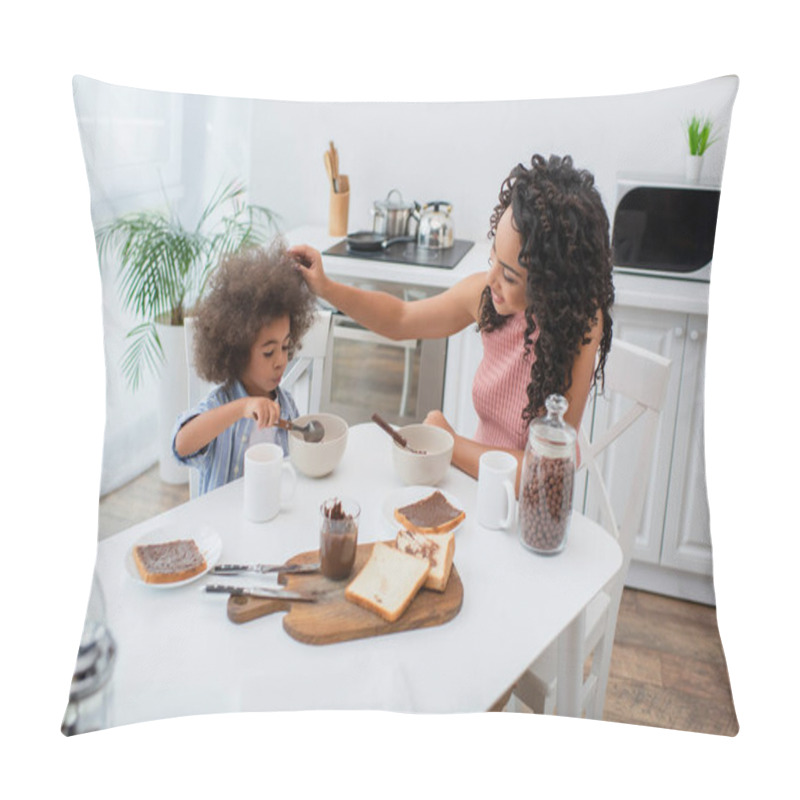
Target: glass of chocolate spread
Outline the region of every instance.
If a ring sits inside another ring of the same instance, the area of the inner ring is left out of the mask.
[[[320,507],[321,517],[320,556],[321,572],[325,577],[336,580],[346,579],[352,571],[356,553],[360,507],[354,500],[347,498],[332,498],[324,502]]]

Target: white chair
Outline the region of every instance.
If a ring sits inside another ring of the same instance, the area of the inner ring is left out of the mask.
[[[193,344],[195,331],[195,317],[184,317],[184,336],[188,374],[187,385],[188,389],[187,408],[192,408],[205,397],[218,385],[207,381],[197,374],[194,364],[194,348]],[[198,497],[199,477],[196,469],[189,468],[189,479],[190,499]]]
[[[581,664],[591,657],[591,665],[581,687],[581,707],[587,718],[602,719],[611,656],[620,602],[637,533],[642,520],[646,493],[652,466],[658,425],[668,386],[671,360],[622,341],[614,340],[607,362],[603,396],[609,393],[615,406],[613,423],[590,443],[581,429],[579,436],[582,468],[587,468],[591,489],[597,492],[600,509],[600,521],[618,540],[623,553],[623,566],[619,573],[590,603],[584,611]],[[531,710],[537,713],[557,713],[559,670],[559,648],[573,646],[563,638],[556,641],[532,664],[515,685],[509,708],[520,711]],[[638,421],[638,425],[630,433],[637,433],[638,451],[636,468],[618,526],[598,457]]]
[[[323,379],[323,368],[329,345],[331,314],[330,310],[318,309],[314,322],[303,338],[301,345],[288,365],[281,382],[281,387],[292,392],[300,413],[312,413],[319,410]],[[193,343],[194,331],[194,318],[188,316],[184,322],[185,345],[188,370],[188,408],[192,407],[202,400],[217,385],[204,380],[195,372]],[[198,475],[196,470],[191,469],[189,479],[191,499],[198,496]]]
[[[320,410],[323,381],[323,369],[330,345],[331,319],[331,310],[319,308],[314,322],[303,338],[301,346],[288,366],[281,381],[281,386],[285,389],[292,391],[300,413],[314,413]],[[300,396],[301,386],[305,382],[307,391],[304,396]]]

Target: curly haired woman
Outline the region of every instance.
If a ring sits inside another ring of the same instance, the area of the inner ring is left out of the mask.
[[[273,440],[288,452],[287,432],[274,427],[280,418],[293,419],[299,415],[294,400],[279,384],[288,363],[314,318],[316,300],[299,275],[288,266],[293,263],[279,239],[268,249],[252,249],[225,259],[212,275],[209,292],[197,307],[195,326],[195,369],[202,378],[219,385],[200,404],[180,416],[173,432],[172,449],[178,461],[200,470],[199,493],[205,493],[242,475],[244,453],[253,441]]]
[[[448,429],[455,438],[452,464],[477,478],[480,455],[488,449],[502,449],[513,453],[521,466],[529,422],[543,411],[545,398],[552,393],[564,394],[570,403],[565,419],[577,429],[593,382],[601,381],[611,341],[612,321],[609,312],[614,300],[608,218],[591,173],[574,167],[571,157],[533,155],[530,168],[518,164],[502,184],[498,202],[490,219],[490,236],[493,240],[488,272],[472,274],[438,296],[410,302],[334,282],[324,274],[320,253],[305,244],[287,251],[300,262],[298,268],[314,292],[369,329],[393,339],[447,337],[477,321],[485,351],[473,382],[473,404],[480,420],[474,438],[457,435],[440,411],[431,411],[424,422]]]

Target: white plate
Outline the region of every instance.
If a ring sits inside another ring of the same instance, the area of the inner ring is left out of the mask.
[[[192,582],[206,574],[219,560],[222,549],[222,542],[218,534],[207,526],[195,533],[187,534],[165,528],[160,528],[140,537],[128,551],[125,558],[125,566],[128,573],[134,580],[147,587],[158,589],[166,589],[180,587]],[[139,572],[133,557],[133,547],[140,545],[162,543],[179,539],[193,539],[206,560],[206,569],[196,575],[181,581],[165,583],[149,583],[143,580]]]
[[[394,509],[416,502],[437,491],[441,492],[450,504],[457,508],[464,509],[459,500],[448,492],[433,486],[417,485],[400,487],[387,495],[382,504],[382,517],[391,532],[396,533],[400,526],[394,516]],[[465,524],[463,519],[452,531],[457,531]]]

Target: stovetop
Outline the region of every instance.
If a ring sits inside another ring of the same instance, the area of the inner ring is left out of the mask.
[[[352,251],[348,248],[346,238],[324,251],[322,255],[331,255],[370,260],[449,269],[454,268],[474,245],[472,241],[456,239],[452,247],[444,249],[420,248],[413,242],[401,242],[391,245],[386,249],[372,252],[366,251]]]

